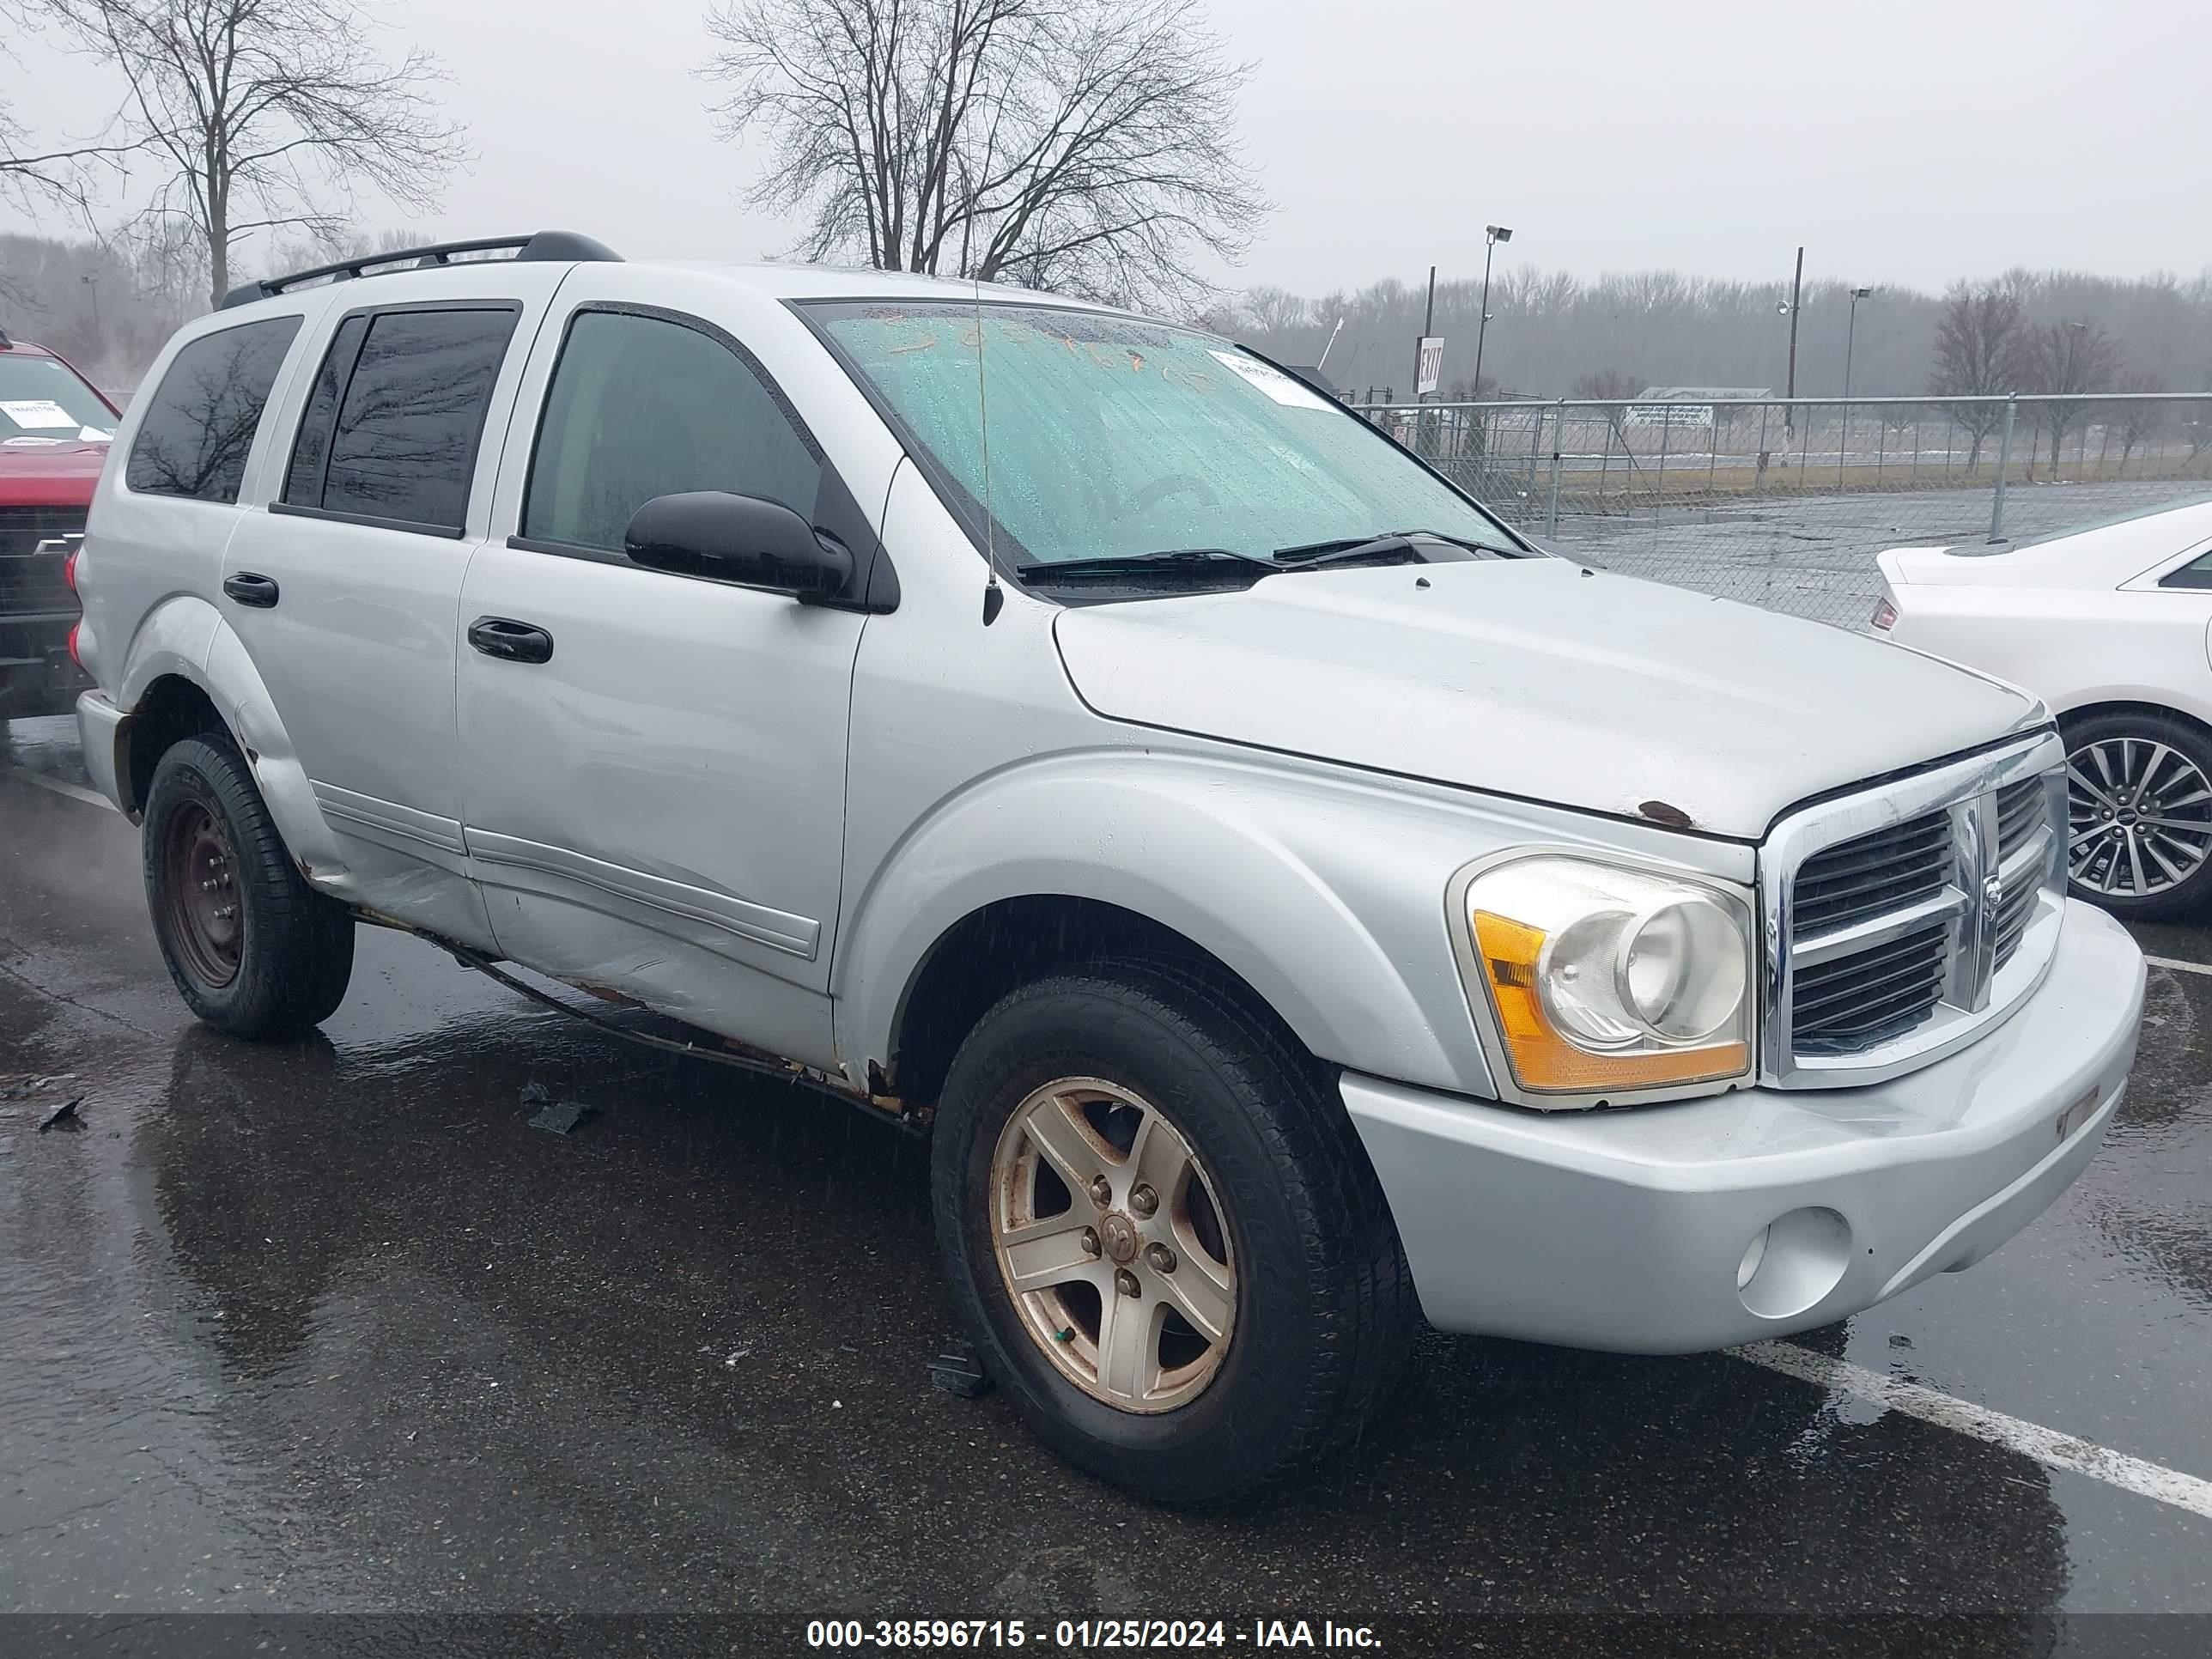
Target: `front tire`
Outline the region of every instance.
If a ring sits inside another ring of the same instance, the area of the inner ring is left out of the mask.
[[[952,1061],[936,1116],[932,1182],[939,1245],[959,1317],[992,1375],[1038,1437],[1071,1462],[1115,1485],[1157,1501],[1198,1506],[1239,1499],[1358,1433],[1401,1372],[1418,1321],[1409,1276],[1384,1198],[1326,1070],[1243,997],[1188,966],[1110,961],[1062,973],[1013,991],[981,1019]]]
[[[2212,735],[2171,714],[2147,712],[2102,714],[2068,726],[2069,872],[2072,893],[2125,920],[2167,920],[2197,915],[2212,903]]]
[[[349,985],[356,925],[343,905],[309,887],[294,865],[242,757],[225,737],[211,735],[180,741],[162,755],[148,790],[143,841],[143,869],[155,935],[174,983],[195,1016],[234,1038],[261,1040],[294,1036],[318,1024],[338,1007]]]

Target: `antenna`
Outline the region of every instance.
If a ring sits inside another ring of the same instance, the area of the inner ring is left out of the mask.
[[[995,520],[992,495],[984,356],[984,327],[980,278],[971,275],[977,355],[979,426],[986,526],[987,582],[982,607],[982,624],[988,627],[1003,608],[1004,598],[995,557],[994,534]]]

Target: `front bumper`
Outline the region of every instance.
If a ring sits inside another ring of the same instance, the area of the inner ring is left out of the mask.
[[[1591,1348],[1648,1352],[1693,1352],[1820,1326],[1863,1310],[1937,1273],[1970,1266],[2025,1226],[2081,1173],[2113,1115],[2135,1054],[2146,971],[2140,951],[2118,924],[2091,907],[2069,902],[2056,957],[2043,987],[2003,1024],[1956,1054],[1885,1084],[1836,1091],[1741,1090],[1719,1097],[1627,1110],[1540,1115],[1346,1073],[1342,1094],[1389,1198],[1427,1317],[1438,1328]],[[1737,1282],[1754,1239],[1766,1240],[1747,1285]]]

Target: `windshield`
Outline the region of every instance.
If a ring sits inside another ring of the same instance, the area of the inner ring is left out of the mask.
[[[93,390],[67,367],[54,359],[0,352],[0,442],[21,447],[58,442],[106,441],[112,439],[118,418]]]
[[[997,551],[1018,566],[1138,557],[1170,550],[1208,550],[1265,560],[1279,550],[1355,541],[1413,527],[1513,553],[1521,547],[1498,523],[1361,421],[1300,381],[1213,337],[1162,325],[1076,310],[985,304],[981,309],[983,377],[979,400],[976,308],[969,305],[842,304],[812,308],[854,370],[890,407],[910,446],[972,513],[986,500],[984,437],[988,437],[988,499]]]

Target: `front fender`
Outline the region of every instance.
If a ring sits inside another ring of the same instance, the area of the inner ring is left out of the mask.
[[[1118,748],[1029,762],[979,780],[932,812],[893,850],[849,914],[835,975],[841,1052],[888,1062],[902,1001],[933,945],[964,917],[994,902],[1037,894],[1113,903],[1176,931],[1238,973],[1318,1056],[1365,1071],[1479,1096],[1493,1093],[1446,933],[1444,892],[1453,870],[1497,843],[1474,811],[1361,786],[1247,765]]]
[[[134,639],[116,700],[127,712],[118,741],[127,745],[131,736],[129,714],[138,709],[152,685],[167,677],[183,678],[206,693],[248,762],[259,791],[294,860],[320,884],[343,875],[344,864],[272,698],[243,642],[216,608],[197,597],[178,596],[155,608]],[[118,763],[118,779],[128,780],[129,769]],[[141,803],[126,803],[135,811]]]

